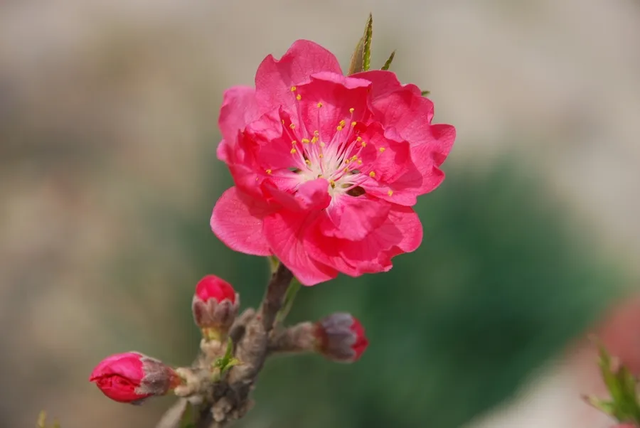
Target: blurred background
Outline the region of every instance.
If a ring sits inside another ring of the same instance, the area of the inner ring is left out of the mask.
[[[603,392],[586,334],[598,332],[612,351],[640,372],[640,267],[640,144],[640,1],[538,0],[523,2],[492,0],[379,0],[375,1],[209,0],[0,0],[0,423],[1,428],[33,427],[42,408],[68,428],[152,427],[173,400],[164,397],[139,407],[111,403],[87,379],[93,367],[106,355],[135,349],[177,365],[189,364],[197,346],[198,332],[191,323],[190,300],[196,281],[211,272],[235,284],[245,305],[255,305],[262,295],[268,272],[266,260],[230,252],[209,231],[209,217],[215,200],[231,182],[225,166],[216,159],[217,119],[223,89],[236,84],[251,84],[258,64],[270,52],[278,57],[298,38],[314,39],[335,53],[345,68],[370,10],[374,17],[373,66],[381,66],[391,50],[398,49],[393,68],[402,80],[432,91],[437,122],[455,124],[459,137],[445,168],[448,177],[440,188],[417,204],[426,233],[419,251],[397,258],[392,272],[355,279],[343,278],[301,291],[290,321],[318,318],[331,312],[347,309],[362,320],[372,344],[357,365],[337,365],[315,356],[273,359],[261,376],[254,409],[238,427],[250,428],[579,427],[604,428],[610,423],[582,403],[580,394]]]

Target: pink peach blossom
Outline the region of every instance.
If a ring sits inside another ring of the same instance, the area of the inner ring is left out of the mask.
[[[418,196],[434,190],[445,177],[439,168],[451,150],[455,137],[454,126],[431,124],[434,111],[433,104],[415,85],[401,85],[393,72],[378,70],[344,76],[335,55],[311,41],[300,40],[295,42],[279,61],[269,55],[258,67],[254,88],[237,86],[226,91],[218,123],[223,137],[218,147],[218,157],[227,164],[236,185],[227,190],[216,203],[211,219],[212,231],[232,250],[260,256],[275,255],[304,285],[313,285],[333,278],[340,272],[352,276],[387,271],[392,268],[391,257],[416,250],[422,241],[422,224],[412,208]]]

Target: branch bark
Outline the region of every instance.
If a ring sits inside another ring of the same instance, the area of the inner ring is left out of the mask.
[[[201,395],[202,403],[198,407],[196,418],[196,428],[224,428],[234,421],[242,417],[253,406],[249,396],[253,387],[269,353],[270,336],[278,313],[283,305],[285,295],[294,274],[281,263],[273,274],[258,312],[248,309],[237,319],[230,331],[230,335],[235,345],[234,355],[241,363],[230,370],[227,376],[220,381],[209,385],[210,390]],[[182,399],[165,413],[155,428],[179,428],[181,419],[187,404],[187,399]],[[193,370],[203,370],[204,365],[211,364],[210,358],[201,351],[193,365]]]

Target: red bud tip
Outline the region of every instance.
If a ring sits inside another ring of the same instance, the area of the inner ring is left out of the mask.
[[[99,389],[108,397],[117,402],[130,403],[137,403],[151,396],[158,396],[163,395],[180,384],[180,379],[173,369],[160,361],[136,352],[129,352],[110,356],[101,361],[92,372],[89,380],[96,383]]]
[[[329,359],[335,361],[348,363],[357,361],[362,355],[366,349],[369,343],[365,335],[365,331],[360,321],[348,313],[334,313],[317,322],[315,331],[317,351]]]
[[[227,299],[232,303],[236,303],[236,292],[230,284],[222,279],[214,275],[207,275],[197,283],[195,295],[204,302],[207,302],[212,299],[219,303]]]
[[[208,340],[221,340],[233,323],[237,314],[239,305],[239,297],[231,285],[222,279],[214,275],[207,275],[198,282],[192,303],[192,311],[196,325],[202,329],[204,337]]]

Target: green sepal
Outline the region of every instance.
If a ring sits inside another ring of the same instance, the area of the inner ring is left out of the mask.
[[[427,90],[423,90],[425,91],[421,91],[421,95],[424,96],[428,96],[431,92]]]

